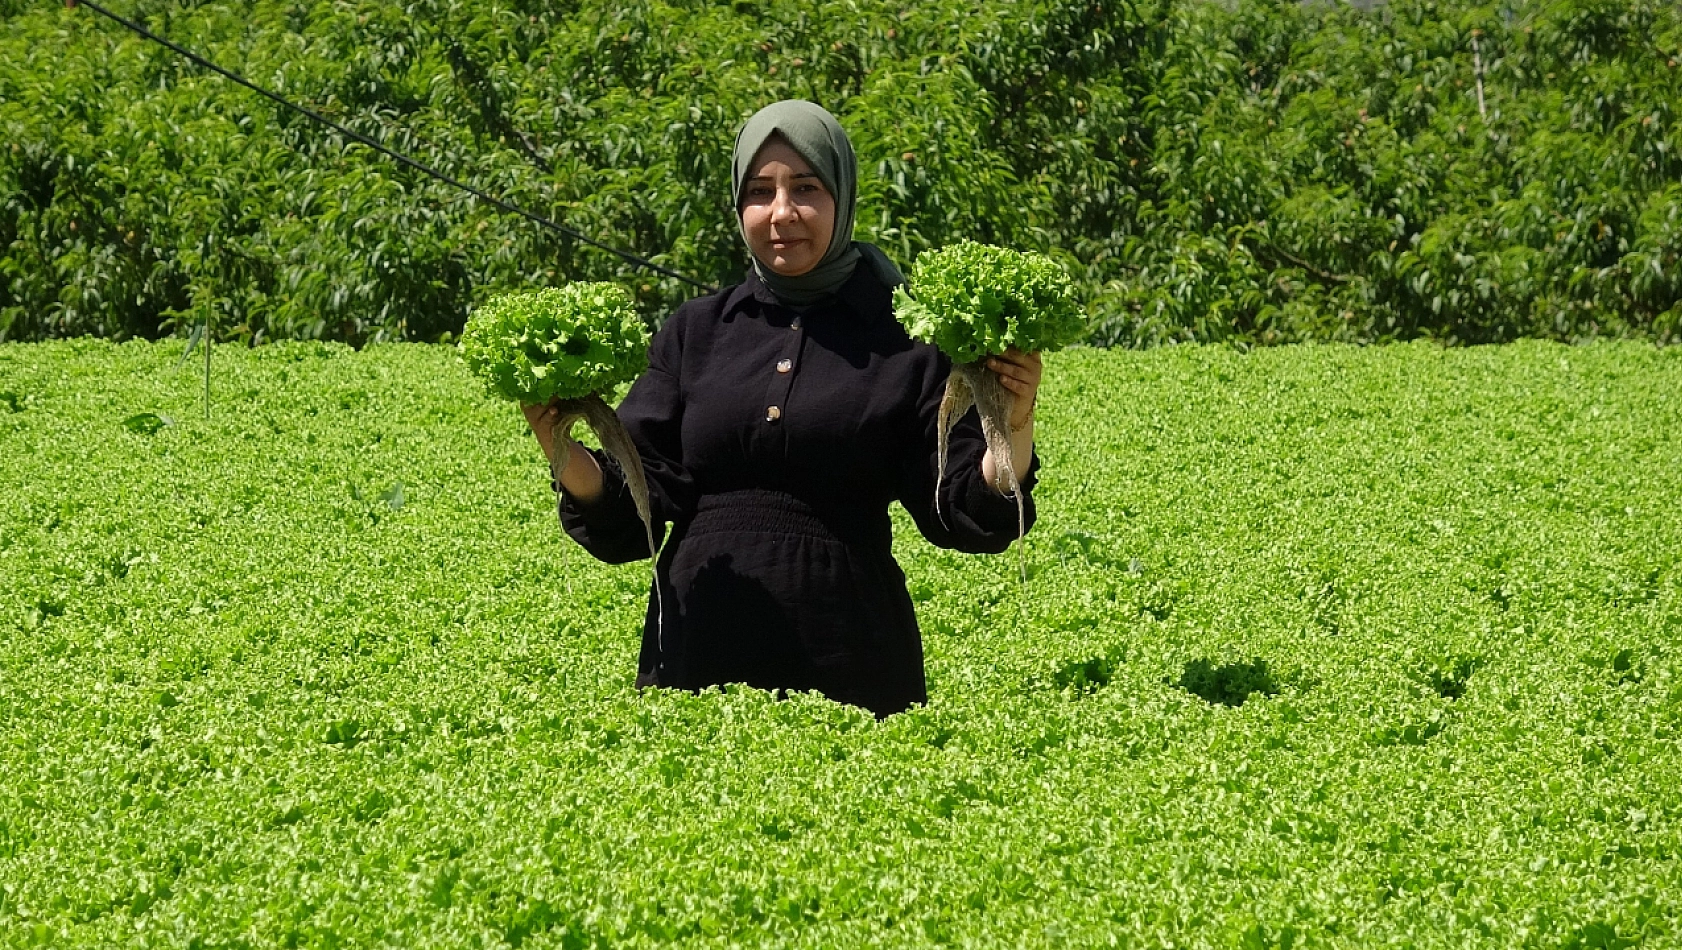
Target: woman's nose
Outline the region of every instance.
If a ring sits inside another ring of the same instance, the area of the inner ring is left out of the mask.
[[[779,223],[793,221],[796,217],[795,207],[789,190],[778,188],[771,204],[771,221]]]

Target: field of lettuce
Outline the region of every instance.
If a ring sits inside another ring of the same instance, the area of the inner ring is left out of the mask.
[[[631,686],[647,566],[602,566],[562,543],[540,455],[517,412],[484,396],[449,348],[288,343],[217,351],[211,418],[182,342],[0,345],[0,946],[105,947],[1210,947],[1664,947],[1682,940],[1682,350],[1647,345],[1230,349],[1076,350],[1051,356],[1039,413],[1044,468],[1024,590],[1012,556],[979,559],[930,549],[899,513],[897,545],[925,626],[932,705],[882,722],[811,696],[778,703],[754,691],[637,693]]]

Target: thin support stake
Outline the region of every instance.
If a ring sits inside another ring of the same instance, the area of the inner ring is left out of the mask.
[[[1480,116],[1487,125],[1487,117],[1483,81],[1483,67],[1479,42],[1480,30],[1473,30],[1471,40],[1472,49],[1474,54],[1475,81],[1477,100]]]

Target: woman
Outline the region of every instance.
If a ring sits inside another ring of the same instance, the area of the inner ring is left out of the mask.
[[[732,185],[741,229],[754,263],[742,284],[682,305],[653,338],[649,366],[617,410],[645,461],[657,538],[672,523],[656,572],[664,594],[664,617],[651,597],[643,639],[637,684],[695,689],[734,681],[772,690],[813,690],[884,716],[927,701],[920,636],[902,573],[890,554],[889,503],[900,500],[928,541],[975,554],[1002,552],[1017,535],[1017,504],[1000,489],[973,410],[954,431],[938,515],[934,504],[936,416],[950,364],[936,349],[910,339],[893,316],[890,289],[904,279],[878,248],[852,240],[857,172],[852,146],[834,116],[810,102],[784,100],[756,113],[737,135]],[[559,481],[561,522],[569,535],[602,561],[620,563],[648,556],[644,531],[619,474],[574,442],[551,444],[552,407],[526,406],[526,415],[552,466],[559,451],[570,454]],[[1011,353],[990,363],[1016,398],[1011,423],[1014,461],[1024,494],[1034,485],[1032,409],[1042,370],[1038,354]]]

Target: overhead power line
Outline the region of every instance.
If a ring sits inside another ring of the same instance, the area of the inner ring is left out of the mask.
[[[546,228],[611,254],[631,264],[680,281],[711,293],[717,290],[712,286],[635,254],[611,246],[536,213],[521,208],[457,179],[332,120],[309,108],[262,87],[196,53],[150,31],[140,24],[118,15],[93,0],[65,0],[68,7],[84,6],[148,40],[159,44],[194,63],[376,151],[401,164],[461,190],[498,209],[524,218]]]

